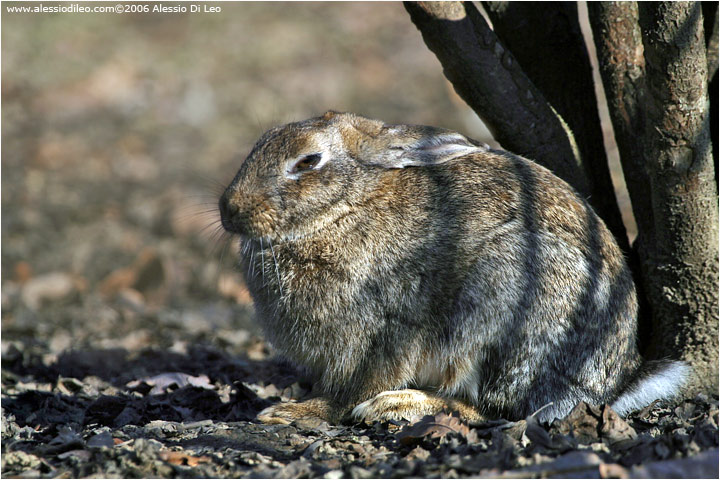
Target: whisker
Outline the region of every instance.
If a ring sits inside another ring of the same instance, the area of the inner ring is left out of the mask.
[[[211,254],[214,257],[220,245],[222,245],[219,261],[215,263],[213,276],[216,286],[220,285],[220,279],[223,269],[223,261],[225,252],[229,244],[231,244],[233,239],[232,235],[226,235],[225,232],[221,232],[214,245]]]
[[[217,200],[208,199],[210,200],[197,201],[199,200],[189,200],[182,204],[181,207],[183,210],[194,209],[218,209],[218,204]]]
[[[249,269],[250,277],[254,279],[255,275],[255,249],[253,244],[250,253],[251,253],[249,263]]]
[[[195,178],[200,180],[200,183],[204,183],[206,187],[217,189],[221,189],[220,192],[221,194],[225,189],[228,183],[223,182],[216,178],[211,177],[205,174],[192,170],[188,170]]]
[[[264,288],[267,285],[265,279],[265,266],[264,253],[264,249],[262,237],[260,239],[261,267],[262,277],[262,282]]]
[[[278,285],[280,296],[281,297],[283,296],[282,287],[280,279],[278,263],[275,254],[272,242],[273,241],[269,240],[269,243],[274,262]]]
[[[183,197],[185,199],[189,199],[193,200],[200,199],[214,200],[215,201],[219,200],[220,196],[221,195],[217,195],[213,192],[214,193],[202,193],[184,194]]]
[[[228,246],[232,241],[232,237],[228,237],[226,241],[225,242],[220,254],[220,260],[218,264],[218,267],[217,276],[219,282],[220,271],[225,257],[225,254],[228,248]]]
[[[228,234],[221,226],[217,226],[212,232],[209,236],[213,245],[209,253],[209,255],[213,257],[215,256],[219,246],[222,243],[226,243],[232,240],[232,235]]]
[[[213,234],[217,234],[217,232],[224,232],[224,228],[223,228],[220,220],[219,219],[214,221],[202,228],[197,232],[200,234],[205,234],[210,228],[214,227]]]
[[[188,205],[180,207],[178,210],[180,215],[215,215],[219,216],[220,212],[216,204],[199,204],[197,205]]]
[[[213,241],[220,241],[224,239],[232,240],[233,236],[229,232],[225,231],[222,225],[217,225],[213,231],[210,235]]]
[[[256,109],[253,109],[253,112],[252,112],[255,119],[255,121],[260,131],[266,131],[267,129],[263,124],[260,119],[260,118]]]
[[[209,207],[199,206],[188,206],[180,208],[180,215],[176,217],[179,218],[194,216],[204,216],[211,215],[219,217],[219,211],[216,206],[212,207],[208,206]]]

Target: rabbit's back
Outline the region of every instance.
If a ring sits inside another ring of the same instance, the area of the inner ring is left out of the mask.
[[[463,378],[447,387],[449,393],[467,391],[470,385],[479,385],[479,402],[489,414],[517,417],[529,414],[551,401],[555,404],[543,414],[549,418],[568,411],[580,398],[597,404],[611,401],[640,365],[635,339],[637,307],[634,285],[620,250],[609,231],[588,205],[566,184],[545,169],[525,159],[503,152],[492,152],[447,165],[451,177],[460,184],[449,192],[459,192],[442,218],[446,226],[456,225],[470,238],[460,256],[467,269],[446,319],[448,338],[437,357],[456,359],[450,364],[463,366],[457,369],[467,372]],[[465,218],[453,220],[453,212],[462,211]],[[453,271],[464,271],[455,264]],[[448,200],[437,199],[439,205]]]

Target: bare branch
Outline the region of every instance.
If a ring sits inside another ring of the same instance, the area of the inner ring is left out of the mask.
[[[523,70],[572,130],[580,152],[583,168],[589,181],[591,192],[590,201],[626,251],[629,247],[626,232],[615,196],[609,193],[614,191],[605,151],[590,60],[578,19],[577,3],[573,2],[530,2],[484,1],[483,5],[493,25],[493,30],[517,59]]]
[[[706,50],[700,3],[696,2],[640,2],[639,15],[645,53],[648,92],[645,131],[655,237],[654,254],[648,291],[657,328],[663,334],[655,336],[655,352],[659,355],[673,350],[692,363],[695,369],[694,388],[717,392],[718,384],[718,201],[711,147],[709,127]]]
[[[704,20],[704,25],[707,47],[708,71],[708,82],[714,77],[718,69],[718,44],[719,40],[718,21],[718,6],[717,2],[708,2],[702,2],[702,8]]]
[[[638,18],[638,11],[636,2],[588,2],[588,10],[603,83],[626,182],[639,232],[636,242],[641,261],[649,257],[648,249],[654,244],[654,227],[651,204],[649,179],[646,170],[645,148],[642,136],[637,134],[644,129],[643,111],[645,88],[645,65],[644,52]]]
[[[711,110],[710,111],[710,128],[713,147],[713,156],[715,164],[715,175],[716,187],[718,184],[718,147],[720,127],[718,125],[718,67],[718,48],[719,36],[718,13],[718,2],[702,1],[702,7],[707,48],[709,89]]]
[[[420,31],[426,44],[441,62],[446,76],[459,94],[487,124],[494,136],[506,149],[535,160],[549,168],[572,185],[584,196],[590,195],[587,180],[581,167],[579,154],[570,130],[562,119],[545,100],[543,96],[522,71],[511,53],[500,42],[472,3],[450,2],[405,2],[405,7],[413,22]]]

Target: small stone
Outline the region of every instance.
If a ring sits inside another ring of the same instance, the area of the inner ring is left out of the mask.
[[[115,441],[110,433],[106,431],[93,436],[87,442],[87,446],[90,447],[100,448],[103,447],[112,447],[115,445]]]
[[[3,453],[1,462],[2,466],[2,470],[4,474],[11,470],[16,470],[14,471],[31,469],[39,467],[41,462],[37,456],[21,451],[13,451],[11,452]]]
[[[59,454],[58,457],[60,459],[64,459],[72,457],[76,458],[83,461],[87,461],[91,458],[91,454],[88,450],[77,449],[76,450],[72,450]]]
[[[406,457],[411,460],[418,459],[424,461],[430,456],[430,451],[426,450],[419,446],[418,446],[411,450]]]
[[[20,261],[14,265],[13,271],[15,280],[20,284],[24,284],[32,278],[32,269],[29,263],[24,261]]]
[[[117,300],[120,305],[131,310],[136,313],[142,314],[146,310],[144,296],[137,290],[130,288],[123,288],[117,295]]]
[[[68,299],[78,292],[78,284],[72,276],[66,273],[60,272],[53,272],[28,280],[22,289],[21,298],[24,304],[29,308],[33,310],[39,309],[44,303],[51,302],[55,302]]]
[[[57,387],[60,392],[67,395],[71,395],[75,394],[83,389],[83,382],[77,379],[73,378],[66,378],[60,377],[57,382]]]
[[[349,467],[349,476],[352,478],[356,478],[365,479],[372,478],[375,476],[370,470],[360,467],[354,465]]]

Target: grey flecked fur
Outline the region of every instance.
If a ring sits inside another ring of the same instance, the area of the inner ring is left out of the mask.
[[[241,268],[255,303],[257,315],[272,346],[289,359],[309,369],[317,380],[318,402],[301,407],[271,409],[264,418],[317,416],[336,421],[364,402],[354,413],[384,418],[407,415],[411,407],[388,406],[380,396],[372,410],[363,409],[381,392],[411,388],[420,389],[442,399],[459,399],[484,417],[521,418],[552,402],[539,416],[548,419],[566,414],[577,402],[613,403],[625,413],[662,396],[671,396],[687,374],[685,365],[675,362],[643,363],[636,346],[637,301],[630,272],[614,239],[598,216],[567,184],[536,163],[507,152],[492,150],[459,134],[430,127],[386,124],[355,115],[329,112],[323,116],[272,129],[259,140],[219,202],[224,227],[241,237]],[[295,162],[315,153],[322,157],[319,167],[296,173]],[[416,411],[427,412],[436,407],[426,406]]]

